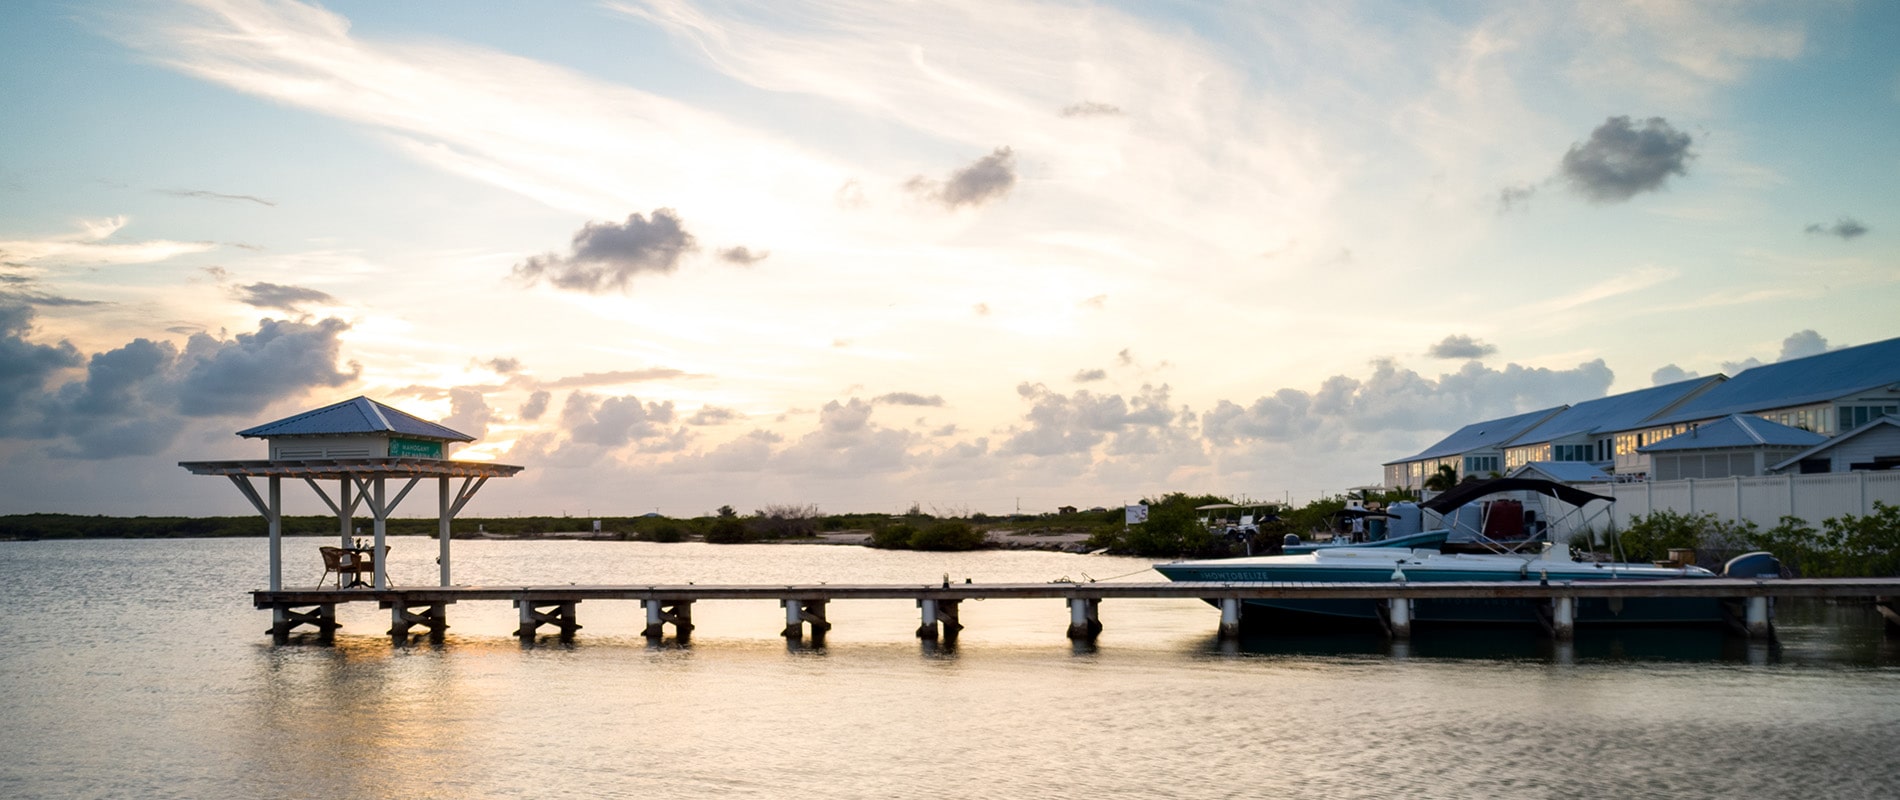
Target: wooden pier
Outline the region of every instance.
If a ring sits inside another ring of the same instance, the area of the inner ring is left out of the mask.
[[[1587,598],[1721,598],[1741,601],[1746,609],[1743,625],[1750,636],[1767,637],[1772,631],[1770,597],[1872,598],[1888,621],[1889,632],[1900,629],[1900,578],[1834,579],[1715,579],[1555,582],[1202,583],[1089,583],[725,585],[461,586],[343,589],[321,588],[254,591],[254,606],[274,612],[270,635],[282,643],[304,626],[325,637],[336,631],[335,605],[371,601],[391,611],[391,637],[404,640],[418,627],[439,638],[448,627],[446,606],[463,601],[509,601],[519,610],[518,636],[531,641],[545,627],[566,638],[581,630],[576,607],[584,601],[638,601],[645,610],[644,636],[653,641],[664,639],[668,625],[679,642],[691,638],[693,603],[716,600],[776,600],[784,610],[783,637],[821,643],[830,628],[825,606],[833,600],[914,600],[920,610],[919,639],[954,643],[961,628],[958,605],[965,600],[1012,599],[1064,599],[1070,612],[1067,634],[1070,639],[1093,640],[1103,631],[1098,608],[1104,599],[1179,598],[1208,600],[1220,609],[1219,636],[1238,637],[1241,603],[1250,599],[1385,600],[1385,627],[1395,639],[1410,636],[1410,601],[1424,599],[1517,599],[1545,601],[1552,635],[1562,640],[1573,636],[1576,601]]]

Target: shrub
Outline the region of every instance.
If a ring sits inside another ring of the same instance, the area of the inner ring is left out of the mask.
[[[653,526],[643,538],[653,542],[664,543],[675,543],[683,541],[685,537],[685,530],[679,523],[669,520]]]
[[[910,547],[911,538],[915,530],[912,526],[904,522],[895,522],[876,526],[872,532],[870,543],[872,547],[884,549],[905,549]]]
[[[908,544],[911,549],[934,551],[963,551],[976,549],[986,545],[987,539],[984,532],[962,520],[939,520],[911,534]]]
[[[704,536],[705,542],[722,544],[741,543],[746,541],[746,526],[737,516],[721,516],[714,519]]]

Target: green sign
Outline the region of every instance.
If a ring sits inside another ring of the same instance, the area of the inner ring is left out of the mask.
[[[391,438],[389,442],[389,457],[399,457],[440,459],[444,456],[442,442]]]

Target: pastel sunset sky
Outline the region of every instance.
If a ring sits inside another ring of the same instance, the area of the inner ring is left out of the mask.
[[[455,456],[529,467],[486,488],[464,514],[706,514],[719,505],[816,504],[826,511],[1008,511],[1115,505],[1173,490],[1299,501],[1379,481],[1381,463],[1411,454],[1465,423],[1900,335],[1900,4],[1885,2],[852,2],[291,2],[284,0],[9,3],[0,52],[0,513],[243,514],[251,509],[226,482],[188,475],[177,461],[265,456],[233,431],[362,394],[480,438]]]

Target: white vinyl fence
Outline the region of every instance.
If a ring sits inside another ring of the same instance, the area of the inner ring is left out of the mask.
[[[1783,516],[1796,516],[1818,529],[1826,518],[1873,513],[1875,501],[1900,507],[1900,471],[1863,472],[1700,479],[1654,482],[1576,485],[1586,491],[1616,497],[1609,511],[1617,529],[1626,529],[1632,517],[1665,510],[1688,514],[1711,512],[1721,519],[1750,521],[1763,528],[1775,527]]]

